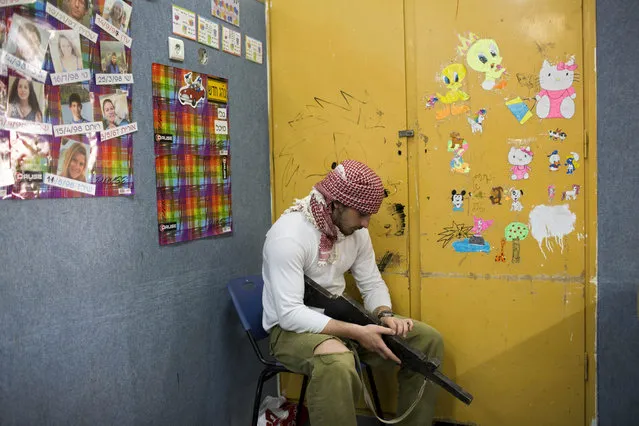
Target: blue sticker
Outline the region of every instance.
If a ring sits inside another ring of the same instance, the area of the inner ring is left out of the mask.
[[[532,113],[525,102],[521,97],[518,97],[513,99],[506,102],[506,106],[519,122],[521,124],[523,124],[532,117]]]
[[[490,253],[490,246],[486,241],[482,244],[472,244],[469,239],[465,239],[453,242],[452,245],[455,251],[465,253],[477,252],[481,252]]]

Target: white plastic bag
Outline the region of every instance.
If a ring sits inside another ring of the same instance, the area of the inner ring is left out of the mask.
[[[297,405],[288,401],[285,396],[276,397],[266,396],[260,405],[257,426],[300,426],[305,423],[308,416],[306,412],[302,413],[301,419],[301,425],[296,425]]]

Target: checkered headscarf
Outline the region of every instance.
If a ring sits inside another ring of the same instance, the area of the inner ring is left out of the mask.
[[[335,260],[332,254],[334,244],[341,232],[332,222],[331,213],[331,202],[337,201],[364,214],[372,214],[377,213],[384,197],[384,190],[382,182],[378,175],[365,164],[352,160],[345,160],[334,169],[321,181],[317,183],[309,195],[301,200],[297,200],[295,204],[285,212],[302,211],[321,233],[319,249],[319,265],[325,265]]]

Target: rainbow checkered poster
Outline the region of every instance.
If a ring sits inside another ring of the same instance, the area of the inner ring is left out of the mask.
[[[75,8],[66,0],[48,0],[0,8],[0,42],[4,48],[0,52],[0,199],[6,200],[122,196],[134,195],[132,150],[133,134],[138,128],[131,115],[133,78],[131,71],[131,1],[97,0],[78,2]]]
[[[152,80],[158,228],[160,245],[166,245],[232,232],[229,139],[227,80],[221,78],[155,63],[152,66]]]

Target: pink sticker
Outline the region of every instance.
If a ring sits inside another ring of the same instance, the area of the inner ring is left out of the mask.
[[[538,117],[542,119],[551,118],[564,118],[568,119],[573,117],[575,113],[575,102],[576,94],[573,84],[575,72],[577,66],[573,55],[567,62],[559,62],[555,65],[551,64],[545,59],[539,73],[539,84],[542,90],[536,94],[537,103],[536,106],[536,113]]]
[[[508,162],[512,165],[511,170],[512,174],[510,179],[515,180],[519,180],[528,179],[532,168],[528,165],[532,162],[534,155],[530,147],[511,147],[508,156]]]

